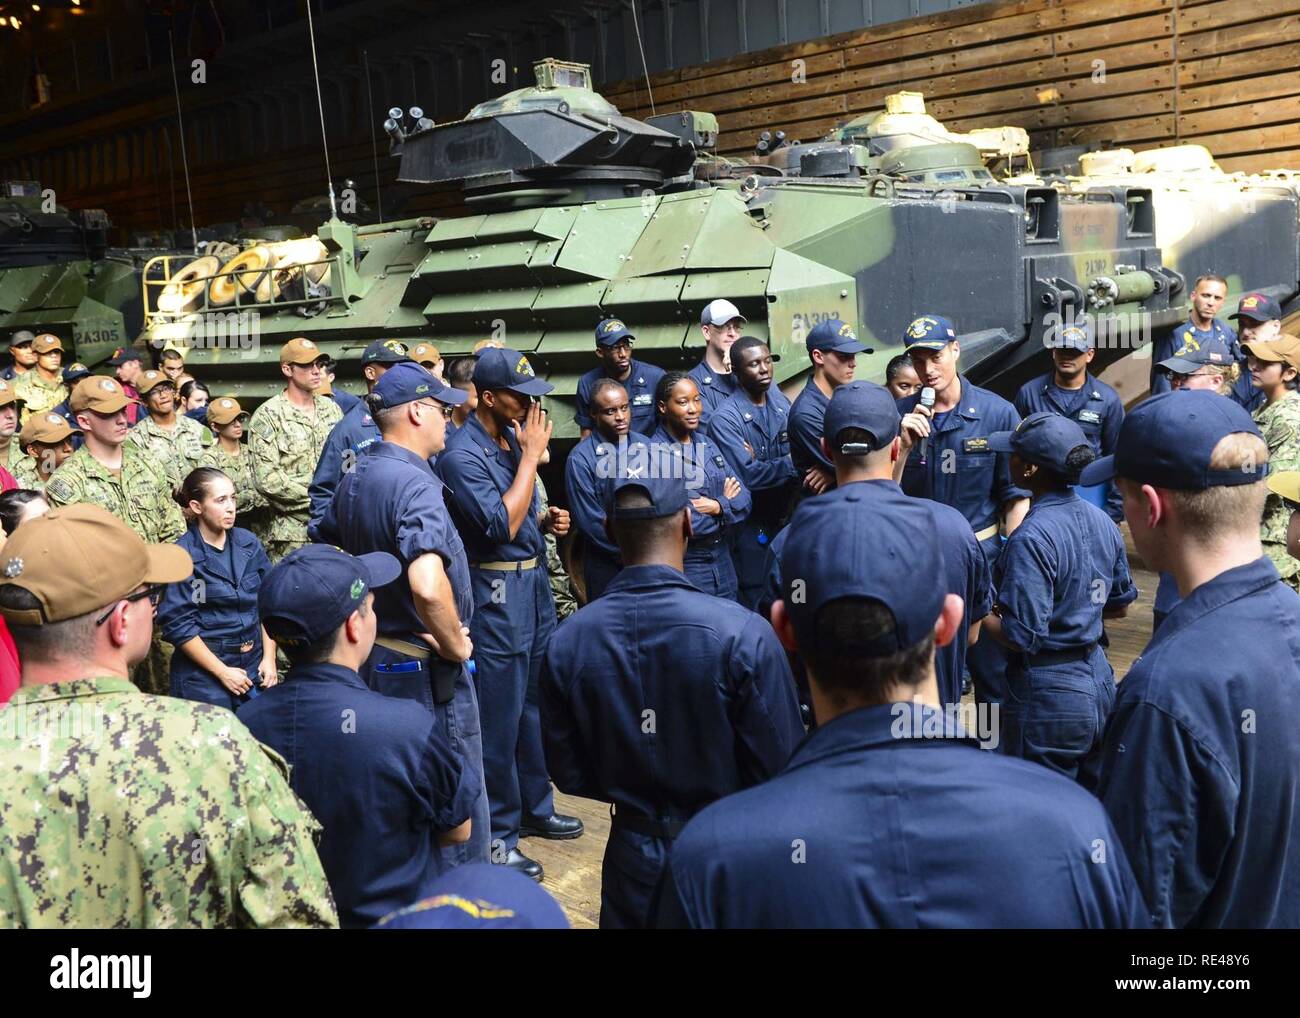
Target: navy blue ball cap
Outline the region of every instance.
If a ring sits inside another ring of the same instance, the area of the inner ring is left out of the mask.
[[[957,338],[954,326],[947,317],[927,314],[916,317],[909,325],[905,332],[904,343],[906,349],[923,349],[935,351],[941,350],[948,344]]]
[[[373,409],[385,409],[422,399],[432,399],[447,405],[457,406],[469,399],[468,393],[449,386],[421,366],[410,360],[395,364],[378,379],[372,391]]]
[[[1173,490],[1202,491],[1211,487],[1249,484],[1263,480],[1267,472],[1266,462],[1251,469],[1211,470],[1210,463],[1214,448],[1227,434],[1248,433],[1263,438],[1249,413],[1232,399],[1204,390],[1170,391],[1146,400],[1126,416],[1117,439],[1116,454],[1096,460],[1081,472],[1080,484],[1094,485],[1118,476],[1140,483]]]
[[[410,361],[409,350],[406,344],[394,339],[376,340],[370,343],[364,350],[361,357],[361,364],[381,363],[394,364]]]
[[[542,396],[551,392],[555,387],[537,377],[532,365],[522,353],[508,348],[486,347],[477,356],[472,380],[479,393],[486,390],[507,389],[527,396]]]
[[[854,491],[860,485],[847,485],[830,506],[825,500],[811,499],[801,505],[790,524],[791,531],[782,553],[781,568],[785,604],[800,647],[812,648],[816,640],[816,615],[827,603],[844,598],[868,599],[880,602],[894,618],[895,630],[859,641],[851,651],[861,657],[887,657],[918,644],[931,634],[945,601],[943,551],[932,538],[935,519],[922,501],[901,501],[883,507],[866,492]],[[845,525],[846,513],[870,514],[870,525]]]
[[[429,896],[380,920],[375,929],[568,929],[569,925],[562,908],[546,891],[529,878],[504,866],[487,863],[473,863],[455,867],[439,877],[429,889]]]
[[[598,346],[612,346],[625,339],[631,341],[635,339],[634,334],[630,331],[622,320],[617,318],[608,318],[601,321],[595,329],[595,339]]]
[[[1264,322],[1282,319],[1282,313],[1281,308],[1277,301],[1263,293],[1254,292],[1241,297],[1237,312],[1227,317],[1231,319],[1247,318],[1256,322]]]
[[[1228,366],[1235,363],[1235,359],[1225,343],[1217,338],[1201,340],[1187,339],[1174,351],[1174,355],[1157,363],[1159,367],[1181,374],[1193,374],[1206,365]]]
[[[867,347],[858,340],[851,326],[837,318],[822,320],[810,330],[806,338],[806,347],[809,352],[816,350],[843,353],[859,353],[867,351]]]
[[[687,506],[692,495],[691,488],[698,485],[696,477],[698,469],[683,456],[676,444],[620,442],[613,470],[613,477],[606,490],[606,510],[608,519],[655,519],[674,515]],[[637,488],[648,497],[650,505],[618,508],[618,493]]]
[[[1079,425],[1073,420],[1049,411],[1031,413],[1012,431],[995,432],[988,436],[988,449],[1001,453],[1015,453],[1028,462],[1050,468],[1059,474],[1068,476],[1071,472],[1067,464],[1069,453],[1079,446],[1089,444],[1087,437]]]
[[[91,374],[90,369],[85,365],[81,363],[74,363],[62,369],[62,380],[65,385],[72,385]]]
[[[899,433],[900,417],[894,397],[885,387],[867,381],[854,381],[835,388],[824,417],[823,433],[833,452],[851,455],[866,454],[886,447]],[[837,437],[848,428],[862,429],[869,433],[874,441],[868,447],[837,446]]]
[[[322,544],[311,544],[295,550],[274,567],[264,580],[259,593],[258,606],[262,622],[273,641],[293,647],[313,645],[334,633],[363,601],[368,591],[392,582],[400,576],[402,568],[398,559],[384,551],[353,556],[336,547]]]
[[[1085,323],[1057,325],[1047,331],[1043,341],[1046,349],[1060,349],[1086,352],[1094,347],[1094,339],[1091,327]]]

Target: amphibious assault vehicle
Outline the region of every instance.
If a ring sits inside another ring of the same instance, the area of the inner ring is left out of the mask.
[[[52,332],[75,345],[78,356],[97,362],[106,358],[114,348],[134,339],[143,325],[143,314],[139,262],[128,252],[112,251],[108,246],[109,217],[100,209],[70,210],[54,203],[53,196],[34,181],[0,181],[0,341],[6,342],[15,331]]]
[[[459,187],[469,215],[355,226],[330,219],[310,239],[252,245],[226,264],[172,257],[158,259],[145,284],[146,341],[185,347],[205,381],[253,403],[279,389],[278,347],[291,336],[308,336],[340,363],[340,377],[357,377],[359,352],[376,337],[433,342],[445,356],[465,353],[487,338],[527,351],[562,403],[571,402],[578,377],[595,364],[593,328],[603,316],[619,315],[635,330],[637,357],[668,367],[687,367],[701,358],[700,309],[714,297],[728,297],[747,315],[749,332],[771,338],[783,385],[808,370],[803,337],[820,319],[844,318],[873,351],[859,358],[860,375],[880,380],[910,321],[924,311],[951,316],[960,331],[963,369],[976,381],[1006,391],[1049,363],[1040,337],[1054,322],[1086,313],[1099,317],[1119,350],[1183,319],[1185,279],[1163,264],[1155,238],[1150,190],[1123,184],[1073,188],[998,180],[985,169],[978,139],[907,145],[872,155],[847,136],[801,154],[798,174],[768,165],[738,165],[712,155],[718,124],[710,114],[681,112],[639,121],[627,118],[592,89],[588,67],[549,59],[535,65],[536,85],[478,105],[461,121],[436,125],[417,115],[409,132],[394,118],[387,126],[406,184]],[[557,438],[577,436],[568,412],[556,410]]]

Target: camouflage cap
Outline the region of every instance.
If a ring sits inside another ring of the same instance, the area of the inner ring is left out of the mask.
[[[175,388],[175,384],[171,378],[161,371],[155,370],[149,370],[142,373],[135,384],[138,392],[143,396],[161,385],[167,385]]]
[[[36,336],[33,342],[33,347],[36,353],[40,354],[44,354],[56,351],[63,352],[63,347],[61,339],[56,335],[48,333],[44,333]]]
[[[176,544],[147,544],[128,526],[101,507],[90,504],[77,504],[51,510],[47,515],[26,522],[14,532],[0,553],[0,586],[15,585],[35,596],[41,607],[27,610],[0,607],[0,613],[9,624],[31,626],[77,618],[114,604],[142,585],[178,582],[191,575],[194,566],[188,552]]]
[[[441,354],[435,346],[425,343],[420,343],[411,349],[410,358],[423,366],[435,365],[442,360]]]
[[[18,401],[17,395],[15,387],[11,382],[4,380],[0,380],[0,408],[14,403]]]
[[[86,410],[106,414],[113,414],[123,409],[132,402],[137,402],[126,395],[121,386],[115,379],[99,376],[90,376],[77,383],[69,398],[69,406],[73,413],[79,413]]]
[[[73,427],[62,414],[52,412],[32,415],[21,430],[18,437],[19,447],[24,448],[32,442],[55,444],[62,442],[75,432],[80,433],[80,429]]]
[[[328,359],[328,355],[311,340],[303,337],[296,337],[284,344],[280,352],[279,364],[310,365],[323,358]]]
[[[242,416],[248,416],[234,397],[221,397],[208,403],[206,418],[209,425],[223,426]]]

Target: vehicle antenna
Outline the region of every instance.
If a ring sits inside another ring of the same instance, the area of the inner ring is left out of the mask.
[[[656,113],[648,70],[637,13],[637,0],[631,0],[630,6],[644,74],[652,115]]]
[[[328,194],[332,220],[337,218],[337,211],[323,110],[323,102],[319,75],[312,9],[312,0],[308,0],[307,5],[308,24],[313,66],[313,73],[318,103],[318,109],[320,120],[328,189]]]
[[[169,27],[169,52],[177,114],[178,130],[191,224],[192,248],[194,253],[198,254],[198,245],[185,138],[185,134],[178,82],[175,65],[174,46],[174,34]]]
[[[374,169],[374,184],[378,205],[378,214],[380,223],[384,221],[382,202],[382,195],[378,167],[376,138],[374,128],[374,116],[369,116],[372,146],[372,157]],[[368,108],[373,112],[373,97],[370,68],[368,62],[368,51],[363,49],[363,58],[367,87],[367,98]]]

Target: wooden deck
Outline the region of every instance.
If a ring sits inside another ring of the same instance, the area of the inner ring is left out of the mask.
[[[560,902],[574,928],[593,928],[598,925],[602,858],[610,826],[608,805],[595,801],[575,798],[556,793],[557,812],[581,817],[587,832],[580,838],[565,842],[548,842],[534,837],[520,842],[521,850],[542,864],[545,870],[544,887]],[[1140,596],[1125,619],[1107,624],[1110,639],[1109,658],[1120,680],[1149,641],[1152,625],[1152,608],[1157,576],[1142,568],[1130,541],[1128,550]]]

